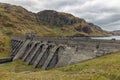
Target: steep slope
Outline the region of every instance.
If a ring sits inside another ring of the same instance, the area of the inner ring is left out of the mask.
[[[46,35],[47,31],[48,33],[50,29],[42,25],[39,25],[37,22],[36,18],[35,13],[30,12],[23,8],[19,6],[16,6],[8,4],[0,3],[0,31],[4,34],[10,35],[15,34],[24,34],[30,32],[36,32],[41,34],[41,35],[45,33]]]

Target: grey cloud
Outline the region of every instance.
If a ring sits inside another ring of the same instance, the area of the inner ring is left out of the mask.
[[[97,23],[107,25],[105,24],[113,23],[120,20],[120,14],[115,14],[110,16],[103,18],[105,19],[98,20]]]
[[[106,29],[111,30],[113,30],[110,28],[114,28],[114,30],[120,30],[120,20],[118,21],[104,25],[102,26],[105,26]]]

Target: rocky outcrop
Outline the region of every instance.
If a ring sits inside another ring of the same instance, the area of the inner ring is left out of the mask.
[[[77,32],[82,32],[89,35],[89,34],[96,33],[100,33],[98,34],[102,33],[106,33],[105,34],[107,33],[98,26],[93,24],[94,23],[89,23],[87,22],[83,19],[76,17],[71,14],[60,12],[59,12],[52,10],[43,10],[45,11],[38,12],[37,15],[37,19],[38,23],[45,25],[58,27],[63,29],[63,27],[68,28],[65,30],[70,31],[72,28],[73,32],[75,30]]]
[[[58,26],[62,27],[66,25],[72,25],[78,23],[79,23],[83,20],[78,18],[77,18],[72,15],[67,13],[63,13],[51,10],[43,10],[45,11],[40,11],[42,12],[37,13],[37,18],[39,23],[42,23],[47,25]]]

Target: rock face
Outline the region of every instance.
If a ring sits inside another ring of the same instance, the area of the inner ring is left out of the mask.
[[[37,19],[38,23],[40,23],[44,25],[54,26],[66,29],[67,26],[67,30],[71,29],[77,31],[78,32],[82,32],[89,35],[89,34],[94,33],[99,33],[100,35],[101,32],[105,34],[107,33],[98,26],[93,24],[94,23],[89,23],[87,22],[83,19],[76,17],[71,14],[60,12],[59,12],[52,10],[43,10],[45,11],[38,12],[37,15]]]
[[[36,32],[41,35],[44,36],[82,36],[103,36],[108,35],[108,33],[100,28],[100,27],[95,25],[91,23],[86,22],[85,20],[74,16],[71,14],[60,12],[59,12],[52,10],[47,10],[41,11],[37,13],[33,13],[29,11],[28,11],[22,7],[8,4],[0,3],[0,28],[1,26],[0,32],[3,32],[3,34],[11,35],[14,34],[24,34],[28,32]]]
[[[47,25],[58,26],[62,27],[66,25],[72,25],[76,23],[79,23],[83,20],[78,18],[77,18],[70,14],[58,12],[51,10],[46,10],[42,11],[38,13],[37,14],[38,23],[39,22]]]

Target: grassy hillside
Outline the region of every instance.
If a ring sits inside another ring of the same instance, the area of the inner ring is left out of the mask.
[[[25,9],[19,6],[12,5],[8,4],[0,3],[0,30],[1,34],[3,34],[7,36],[14,35],[18,35],[25,34],[31,32],[35,32],[39,34],[37,35],[44,36],[53,36],[57,35],[54,33],[57,32],[48,27],[43,25],[38,24],[36,17],[36,14],[28,11]]]
[[[91,60],[87,61],[77,64],[64,67],[60,68],[53,69],[51,70],[45,71],[38,69],[33,69],[32,66],[26,66],[26,63],[24,63],[20,61],[19,60],[11,63],[5,64],[0,66],[0,80],[120,80],[120,52],[117,52],[115,53],[101,57]]]
[[[55,11],[51,10],[45,10],[38,13],[33,13],[27,10],[20,6],[10,5],[11,4],[0,3],[0,32],[6,35],[23,34],[30,32],[35,32],[39,34],[37,35],[44,36],[76,36],[74,35],[81,36],[81,35],[88,36],[103,36],[108,35],[106,31],[102,30],[99,26],[94,25],[94,24],[86,22],[85,20],[74,16],[71,14],[60,12]]]
[[[65,33],[60,35],[64,36],[62,35],[71,36],[108,36],[109,34],[108,32],[103,30],[98,26],[93,24],[94,23],[89,23],[83,19],[81,18],[76,17],[71,14],[67,13],[59,12],[52,10],[43,10],[45,11],[41,11],[36,14],[36,16],[38,23],[42,24],[46,26],[50,26],[48,27],[54,29],[54,28],[58,28],[61,33],[61,31],[63,32],[67,32],[68,34]],[[55,29],[54,31],[56,31]]]

